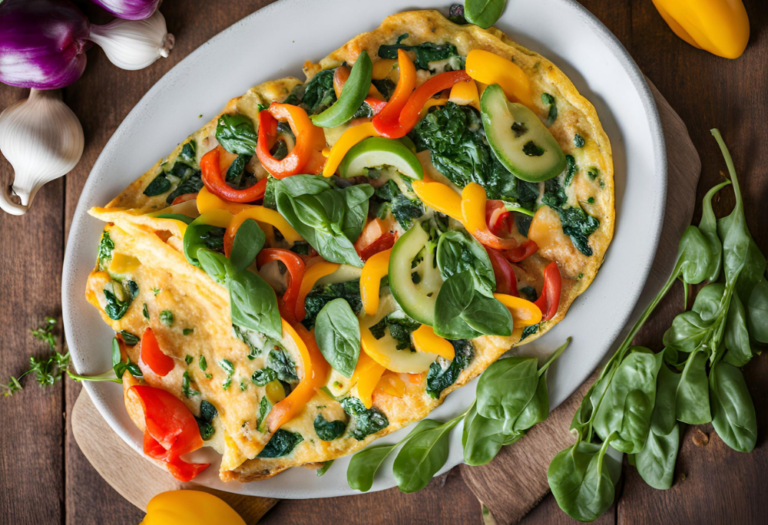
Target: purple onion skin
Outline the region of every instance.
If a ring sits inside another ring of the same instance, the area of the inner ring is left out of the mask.
[[[157,9],[160,0],[92,0],[90,1],[100,6],[110,13],[119,18],[129,20],[141,20],[149,18]]]
[[[3,0],[0,4],[0,82],[19,87],[41,89],[56,89],[68,86],[77,80],[83,73],[87,60],[85,52],[90,45],[86,40],[90,32],[90,23],[83,13],[73,4],[67,0]]]

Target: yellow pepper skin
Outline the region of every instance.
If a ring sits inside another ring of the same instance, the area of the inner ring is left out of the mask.
[[[742,0],[652,0],[660,14],[677,36],[693,46],[725,58],[734,59],[742,55],[747,45],[750,34],[749,20]]]
[[[521,103],[535,111],[530,81],[524,71],[518,66],[509,60],[488,51],[476,49],[468,53],[465,66],[468,75],[477,82],[485,84],[498,84],[503,90],[507,98]]]
[[[425,104],[422,109],[420,113],[420,119],[422,119],[426,116],[429,111],[429,109],[435,106],[442,106],[446,105],[449,100],[448,98],[442,98],[438,99],[430,98]]]
[[[323,170],[323,176],[328,177],[334,175],[344,157],[350,149],[358,143],[367,138],[379,135],[371,122],[366,122],[349,128],[345,131],[334,144],[330,151],[328,158]]]
[[[294,243],[303,240],[301,236],[296,231],[281,214],[272,209],[261,206],[251,206],[250,208],[242,210],[233,219],[231,226],[235,232],[243,222],[248,219],[252,219],[260,223],[268,224],[276,228],[288,242]]]
[[[460,82],[454,85],[450,92],[449,100],[459,105],[469,105],[480,111],[480,103],[477,83],[473,80],[466,82]]]
[[[358,396],[368,410],[372,405],[372,399],[373,393],[386,369],[374,360],[364,351],[360,353],[357,365],[351,379],[352,383],[357,385]]]
[[[447,185],[437,182],[430,182],[414,180],[412,183],[412,187],[417,196],[421,199],[424,204],[458,221],[463,222],[463,218],[461,206],[461,197],[452,189]]]
[[[515,327],[524,327],[537,324],[542,320],[542,311],[533,303],[524,299],[505,294],[494,293],[493,296],[509,309],[513,317]]]
[[[372,256],[365,264],[361,272],[360,280],[361,298],[364,310],[366,314],[372,316],[377,313],[379,306],[379,297],[381,280],[388,272],[389,262],[392,250],[388,249]]]
[[[209,525],[215,523],[225,523],[229,525],[245,525],[245,521],[226,503],[221,499],[207,492],[188,490],[176,490],[161,493],[153,497],[147,505],[147,514],[140,525]]]
[[[413,344],[417,351],[432,353],[436,354],[448,360],[453,360],[455,357],[455,350],[453,346],[448,340],[436,335],[430,326],[422,324],[417,330],[413,332]]]
[[[198,193],[196,201],[199,213],[201,214],[214,209],[220,209],[228,211],[233,215],[236,215],[242,211],[253,207],[255,205],[232,203],[224,200],[210,192],[207,188],[203,187]]]

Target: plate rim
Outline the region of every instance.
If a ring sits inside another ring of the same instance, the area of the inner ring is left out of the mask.
[[[648,126],[655,157],[654,169],[660,182],[658,189],[661,208],[659,213],[653,215],[654,222],[646,224],[652,232],[652,257],[647,258],[646,263],[638,273],[640,285],[628,297],[627,304],[631,304],[626,313],[615,322],[608,338],[613,341],[603,352],[595,353],[593,361],[578,374],[578,383],[566,397],[570,397],[593,372],[616,344],[616,338],[622,333],[636,306],[650,274],[658,247],[664,222],[668,187],[668,171],[665,141],[659,112],[649,85],[639,67],[621,42],[599,19],[576,0],[551,0],[567,5],[578,13],[587,27],[597,35],[611,54],[616,58],[639,96]],[[255,11],[221,31],[196,48],[154,83],[131,110],[103,147],[87,178],[80,195],[67,236],[67,240],[62,273],[62,315],[65,340],[69,341],[74,321],[70,314],[75,298],[66,292],[72,287],[75,263],[78,233],[83,222],[89,217],[86,202],[82,198],[94,177],[106,162],[105,152],[109,152],[121,137],[121,129],[129,129],[152,98],[163,89],[166,81],[193,61],[210,46],[225,38],[228,34],[249,23],[252,18],[261,16],[288,4],[303,0],[280,0]],[[140,446],[124,432],[106,402],[96,391],[96,385],[86,381],[83,386],[101,415],[117,435],[132,448],[142,455]],[[363,494],[357,491],[307,494],[305,489],[294,493],[276,495],[271,492],[264,497],[278,497],[282,499],[321,498]],[[393,486],[378,486],[374,485],[370,492],[385,490]],[[461,463],[450,464],[450,459],[440,472],[444,472]],[[72,346],[73,355],[77,355],[79,350]],[[605,257],[610,255],[610,248]]]

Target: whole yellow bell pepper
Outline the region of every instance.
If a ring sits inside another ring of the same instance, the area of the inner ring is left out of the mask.
[[[747,45],[750,33],[749,22],[742,0],[652,0],[660,14],[677,36],[693,46],[725,58],[735,59],[742,55]]]
[[[207,492],[188,490],[176,490],[161,493],[153,497],[147,505],[147,513],[140,525],[209,525],[213,523],[225,523],[229,525],[245,525],[245,521],[226,503],[221,499]]]

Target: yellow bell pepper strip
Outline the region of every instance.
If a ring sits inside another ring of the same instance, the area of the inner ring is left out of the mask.
[[[321,278],[331,274],[340,268],[340,264],[324,261],[320,261],[306,268],[299,292],[296,307],[296,317],[299,322],[303,321],[306,315],[305,305],[305,301],[308,294],[312,289],[317,281]]]
[[[455,350],[452,344],[447,340],[436,335],[430,326],[422,324],[419,328],[412,333],[413,337],[413,344],[417,351],[436,354],[448,360],[453,360],[455,357]]]
[[[491,233],[488,228],[486,216],[486,201],[487,201],[485,189],[477,183],[471,182],[462,190],[461,205],[464,226],[481,244],[496,249],[503,250],[515,248],[517,245],[517,240],[510,238],[501,238]]]
[[[360,285],[361,297],[364,311],[367,315],[372,316],[378,311],[379,305],[380,282],[383,277],[388,274],[389,262],[392,250],[388,249],[374,255],[367,260],[361,272],[360,281]]]
[[[520,67],[509,60],[488,51],[476,49],[468,53],[466,61],[466,70],[470,77],[476,81],[485,84],[498,84],[503,90],[508,99],[516,100],[533,110],[534,106],[531,86],[528,77]]]
[[[406,386],[400,375],[391,371],[385,371],[376,387],[375,392],[382,392],[391,396],[400,398],[403,397],[406,391]]]
[[[229,525],[246,525],[244,520],[223,500],[207,492],[191,490],[176,490],[160,493],[153,497],[147,505],[147,513],[140,525],[208,525],[212,523],[225,523]]]
[[[750,34],[749,19],[742,0],[652,0],[660,14],[677,36],[693,46],[725,58],[734,59],[742,55],[747,45]]]
[[[251,218],[259,223],[265,223],[271,225],[277,229],[287,241],[293,243],[303,240],[296,230],[289,224],[285,218],[276,211],[262,206],[251,206],[250,208],[243,210],[234,216],[227,228],[224,239],[224,247],[225,253],[228,257],[237,231],[244,221]]]
[[[463,217],[461,205],[461,197],[452,189],[447,185],[437,182],[430,182],[415,180],[412,183],[412,188],[421,201],[428,206],[458,221],[463,222]]]
[[[392,70],[396,62],[396,59],[381,59],[373,63],[372,78],[378,80],[386,78]]]
[[[383,353],[377,349],[378,343],[377,339],[374,337],[369,328],[361,327],[361,343],[363,351],[361,355],[365,354],[371,358],[383,367],[388,367],[391,361],[390,357]]]
[[[364,352],[361,352],[354,372],[351,379],[352,384],[357,384],[358,396],[368,410],[372,405],[372,399],[373,393],[386,369]]]
[[[423,119],[427,114],[430,108],[437,106],[441,106],[446,105],[449,100],[448,98],[438,98],[440,99],[431,98],[425,103],[420,112],[419,119]]]
[[[254,205],[248,204],[242,204],[229,202],[210,192],[207,188],[203,187],[197,194],[196,202],[199,214],[201,214],[214,209],[226,210],[235,216],[242,211],[254,207]]]
[[[363,140],[370,137],[379,135],[371,122],[366,122],[348,128],[339,138],[332,147],[322,172],[323,176],[330,177],[335,174],[344,157],[351,148]]]
[[[494,298],[500,301],[503,305],[509,309],[513,317],[515,327],[524,327],[537,324],[542,321],[542,311],[533,303],[521,298],[506,294],[494,293]]]
[[[469,105],[480,111],[480,100],[478,92],[477,83],[473,80],[457,83],[451,89],[449,97],[449,101],[459,105]]]
[[[270,433],[274,432],[301,412],[314,395],[316,390],[324,386],[327,379],[328,365],[317,346],[314,335],[298,322],[293,328],[286,320],[282,319],[283,333],[292,338],[298,349],[301,359],[301,380],[299,384],[288,396],[273,407],[266,419],[266,425]]]
[[[373,119],[373,124],[378,133],[382,136],[389,138],[400,138],[406,135],[410,128],[407,129],[400,125],[399,120],[402,111],[406,105],[410,98],[412,93],[416,86],[416,70],[414,65],[404,50],[398,49],[398,58],[399,78],[396,88],[386,106]]]

